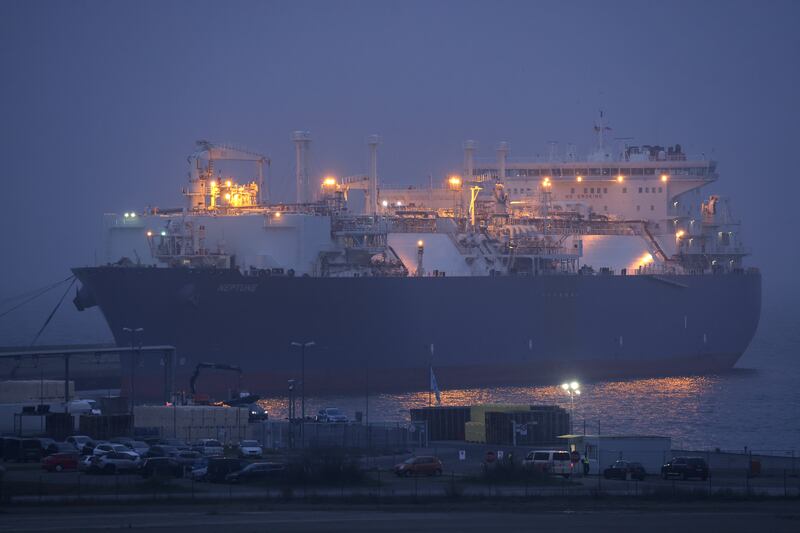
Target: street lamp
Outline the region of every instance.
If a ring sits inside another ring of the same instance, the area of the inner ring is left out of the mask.
[[[135,382],[134,377],[136,361],[136,355],[134,351],[136,334],[144,331],[142,327],[132,328],[124,327],[121,329],[125,332],[130,333],[131,339],[131,352],[130,356],[131,360],[130,383],[130,393],[131,413],[133,415],[135,398]]]
[[[580,388],[580,384],[576,381],[572,381],[568,383],[566,382],[561,385],[561,388],[569,395],[570,399],[570,433],[573,434],[573,430],[574,404],[574,400],[575,396],[580,396],[581,393]]]

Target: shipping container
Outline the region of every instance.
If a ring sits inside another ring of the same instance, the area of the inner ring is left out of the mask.
[[[428,430],[428,437],[431,440],[442,441],[448,441],[452,440],[461,441],[465,440],[465,424],[471,420],[471,408],[466,406],[450,406],[444,407],[441,406],[437,407],[430,407],[418,409],[411,409],[411,422],[426,422]]]

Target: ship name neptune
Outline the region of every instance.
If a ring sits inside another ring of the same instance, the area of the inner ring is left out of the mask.
[[[256,292],[257,284],[249,284],[231,283],[229,284],[222,284],[218,286],[218,292],[236,292],[241,293],[248,292],[252,293]]]

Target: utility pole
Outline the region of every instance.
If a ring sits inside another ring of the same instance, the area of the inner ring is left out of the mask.
[[[428,406],[431,407],[432,405],[433,381],[433,372],[432,368],[434,355],[434,344],[430,344],[429,347],[430,352],[429,363],[428,381],[429,383],[429,399]]]
[[[305,405],[305,351],[306,347],[310,347],[315,345],[315,341],[309,341],[305,342],[292,342],[290,346],[299,347],[301,350],[301,421],[301,441],[303,445],[305,444],[304,439]]]
[[[295,418],[295,404],[294,397],[295,379],[288,379],[289,403],[288,407],[289,431],[289,445],[290,449],[294,449],[294,435],[293,422]]]

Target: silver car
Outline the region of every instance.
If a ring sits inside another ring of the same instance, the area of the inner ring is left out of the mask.
[[[116,473],[124,471],[132,471],[138,469],[141,464],[141,460],[138,455],[131,452],[111,452],[102,456],[97,459],[96,466],[101,472],[108,473]]]
[[[317,421],[321,422],[336,423],[347,423],[348,419],[346,415],[339,409],[335,407],[329,407],[320,409],[317,415]]]
[[[205,456],[216,456],[224,454],[224,449],[222,444],[217,439],[200,439],[192,449],[199,452]]]
[[[105,443],[101,443],[96,445],[92,453],[97,456],[102,456],[112,452],[125,453],[136,453],[126,446],[122,444]]]
[[[239,456],[243,458],[261,458],[263,454],[263,449],[259,442],[254,440],[241,440],[238,447]]]
[[[148,444],[142,441],[131,441],[124,444],[129,448],[129,449],[136,453],[141,457],[149,451],[150,447]]]

